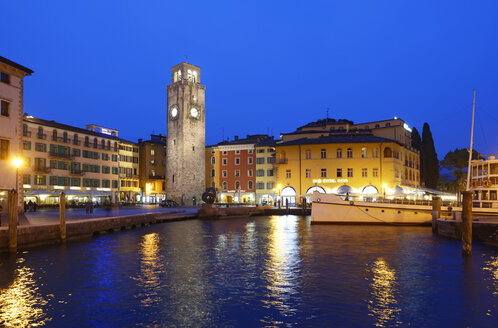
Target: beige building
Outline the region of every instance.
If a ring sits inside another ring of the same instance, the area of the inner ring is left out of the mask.
[[[17,189],[22,194],[22,184],[19,178],[16,185],[16,169],[11,161],[15,158],[21,158],[22,154],[22,129],[23,107],[23,78],[32,74],[33,71],[23,66],[9,60],[0,56],[0,204],[5,212],[7,209],[7,190]],[[22,197],[19,197],[19,206],[22,202]],[[23,167],[18,169],[21,175]]]
[[[205,86],[200,83],[200,68],[187,63],[181,63],[171,68],[173,82],[167,86],[167,102],[168,106],[167,125],[167,159],[166,164],[168,197],[182,205],[194,205],[200,203],[202,194],[205,190]]]
[[[256,168],[255,174],[256,180],[255,184],[256,186],[256,204],[261,205],[269,205],[274,203],[276,199],[276,180],[275,155],[275,150],[276,142],[272,137],[255,144],[256,160],[255,158]]]
[[[115,202],[119,186],[118,148],[119,142],[117,130],[103,128],[95,125],[88,125],[86,130],[52,121],[45,120],[25,115],[23,126],[23,153],[26,164],[23,174],[23,180],[25,192],[25,200],[35,201],[39,204],[48,204],[58,202],[56,194],[64,190],[68,196],[69,203],[90,200],[97,202],[101,202],[108,198]]]
[[[139,175],[140,187],[142,190],[142,195],[141,202],[149,204],[155,204],[166,198],[166,183],[165,179],[166,159],[166,137],[161,135],[151,135],[151,139],[144,141],[141,139],[138,140],[139,152]]]
[[[134,203],[140,201],[141,191],[139,184],[139,147],[137,143],[120,139],[119,150],[119,188],[118,201],[126,203]]]

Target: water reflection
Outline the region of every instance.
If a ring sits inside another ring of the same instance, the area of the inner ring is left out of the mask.
[[[48,302],[38,291],[38,287],[33,277],[34,273],[33,269],[26,266],[22,266],[16,269],[16,277],[10,286],[3,290],[0,290],[0,327],[16,327],[43,326],[47,324],[51,319],[44,313],[43,308]],[[17,264],[22,264],[25,260],[21,258],[17,260]]]
[[[140,248],[141,257],[140,268],[141,274],[138,279],[140,287],[144,288],[144,292],[140,296],[142,306],[148,307],[158,302],[160,299],[158,295],[160,284],[161,273],[164,271],[161,259],[159,253],[160,248],[159,245],[160,239],[158,233],[152,233],[143,236]]]
[[[490,260],[486,261],[483,267],[483,271],[488,272],[491,282],[489,286],[487,287],[490,289],[491,293],[494,297],[498,297],[498,256],[495,257],[491,256]],[[485,313],[489,316],[490,316],[494,315],[496,310],[496,304],[492,304],[492,309],[488,309],[487,313]]]
[[[270,224],[270,232],[268,236],[268,251],[269,257],[266,262],[264,274],[267,281],[267,287],[268,292],[263,302],[267,308],[274,307],[284,316],[289,316],[297,311],[296,307],[299,302],[299,298],[297,289],[299,284],[298,282],[300,275],[300,249],[298,245],[297,224],[297,217],[272,217]],[[263,322],[274,324],[279,324],[268,317]]]
[[[390,268],[384,259],[380,258],[375,261],[369,271],[373,274],[371,285],[370,283],[372,299],[369,301],[368,306],[370,313],[376,320],[375,325],[378,327],[393,326],[397,326],[402,323],[395,320],[400,309],[397,306],[396,293],[397,295],[396,284],[396,273],[394,269]]]

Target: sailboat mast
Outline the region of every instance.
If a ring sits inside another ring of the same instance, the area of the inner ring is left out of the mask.
[[[468,167],[467,182],[466,187],[466,191],[468,191],[470,186],[471,165],[472,156],[473,152],[473,138],[474,124],[475,110],[475,106],[476,90],[474,90],[473,106],[472,119],[471,135],[470,144],[469,154]]]

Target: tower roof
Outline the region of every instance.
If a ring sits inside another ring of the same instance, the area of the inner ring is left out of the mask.
[[[199,69],[201,68],[198,66],[196,66],[186,62],[182,62],[170,68],[173,69],[174,69],[178,67],[179,66],[188,66]]]

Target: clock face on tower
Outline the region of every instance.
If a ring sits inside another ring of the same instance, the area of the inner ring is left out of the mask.
[[[199,112],[197,108],[194,107],[190,109],[190,116],[193,118],[198,118],[199,114]]]
[[[177,119],[178,117],[178,108],[175,106],[174,105],[171,109],[170,114],[172,119]]]

